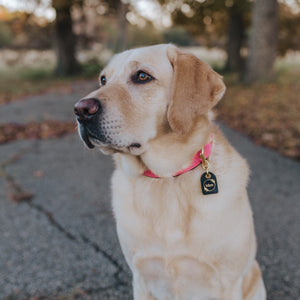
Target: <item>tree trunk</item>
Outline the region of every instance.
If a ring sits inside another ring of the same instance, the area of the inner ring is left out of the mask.
[[[254,4],[254,8],[252,20],[252,27],[250,35],[249,48],[249,52],[246,63],[246,67],[243,79],[244,83],[252,83],[256,81],[272,79],[273,71],[273,65],[276,57],[277,47],[277,33],[278,11],[278,5],[277,0],[256,0]]]
[[[242,70],[242,58],[240,52],[244,36],[244,22],[242,13],[235,9],[234,9],[229,12],[229,21],[227,35],[227,44],[226,49],[227,55],[227,59],[225,67],[225,71],[234,72],[238,72]]]
[[[117,52],[123,51],[126,49],[127,45],[127,21],[126,17],[127,9],[127,4],[124,3],[120,0],[119,0],[117,4],[117,15],[118,21],[117,19],[118,25],[118,32],[117,39],[114,51]]]
[[[55,40],[57,56],[56,74],[60,76],[65,76],[73,74],[79,70],[79,65],[76,60],[75,56],[76,48],[76,41],[75,36],[73,32],[72,25],[72,21],[71,14],[70,10],[72,5],[72,0],[53,0],[53,6],[56,12],[55,29]]]

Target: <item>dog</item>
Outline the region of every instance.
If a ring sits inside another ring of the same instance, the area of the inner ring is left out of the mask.
[[[214,123],[212,109],[224,95],[226,89],[221,76],[208,65],[193,55],[170,44],[164,44],[130,50],[115,55],[101,73],[99,79],[100,87],[76,103],[74,108],[77,119],[80,137],[88,148],[98,148],[105,154],[112,154],[116,166],[112,179],[112,206],[115,215],[118,235],[122,250],[133,275],[133,287],[134,299],[185,300],[219,299],[226,300],[261,300],[267,298],[259,265],[256,260],[256,241],[252,213],[249,203],[246,189],[249,173],[247,163],[228,142]]]

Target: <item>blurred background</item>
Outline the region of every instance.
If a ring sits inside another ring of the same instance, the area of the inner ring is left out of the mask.
[[[0,0],[0,105],[22,99],[26,96],[55,89],[68,90],[69,84],[78,81],[97,80],[97,74],[114,53],[130,48],[161,43],[172,43],[189,49],[223,75],[228,88],[225,98],[217,108],[218,117],[229,126],[246,134],[258,143],[274,149],[286,156],[300,160],[300,123],[299,119],[300,107],[299,97],[300,93],[300,0],[294,0],[175,0],[22,0]],[[69,123],[57,123],[41,128],[41,124],[29,124],[20,126],[9,124],[2,124],[0,128],[0,143],[23,138],[45,138],[75,130]],[[35,131],[46,131],[38,135]]]
[[[253,174],[248,189],[253,210],[258,242],[258,259],[262,268],[269,299],[276,300],[300,299],[299,280],[299,251],[300,97],[300,0],[69,0],[0,0],[0,299],[17,300],[132,299],[131,277],[118,243],[110,202],[110,178],[113,167],[110,159],[85,148],[75,132],[76,128],[73,107],[78,100],[98,87],[98,74],[114,53],[130,48],[162,43],[173,43],[193,53],[223,75],[227,88],[226,94],[215,110],[222,129],[233,144],[249,162]]]

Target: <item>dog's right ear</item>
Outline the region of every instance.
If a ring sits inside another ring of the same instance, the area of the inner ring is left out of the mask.
[[[167,49],[167,55],[174,70],[171,92],[171,98],[167,114],[168,121],[170,126],[173,131],[183,134],[187,133],[192,127],[196,119],[199,115],[206,114],[221,99],[224,94],[226,89],[221,76],[214,71],[211,67],[190,53],[184,52],[180,50],[175,46],[169,45]]]

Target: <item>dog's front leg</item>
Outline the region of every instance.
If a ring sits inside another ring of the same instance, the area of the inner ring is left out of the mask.
[[[134,300],[156,300],[149,292],[146,287],[144,282],[140,277],[138,274],[134,274],[133,279],[133,284]]]
[[[236,282],[232,284],[227,288],[225,290],[223,294],[222,300],[245,300],[243,299],[242,288],[242,278],[236,281]]]
[[[255,260],[252,265],[250,269],[243,278],[239,279],[226,290],[223,297],[224,300],[266,300],[266,293],[259,266],[256,260]]]

